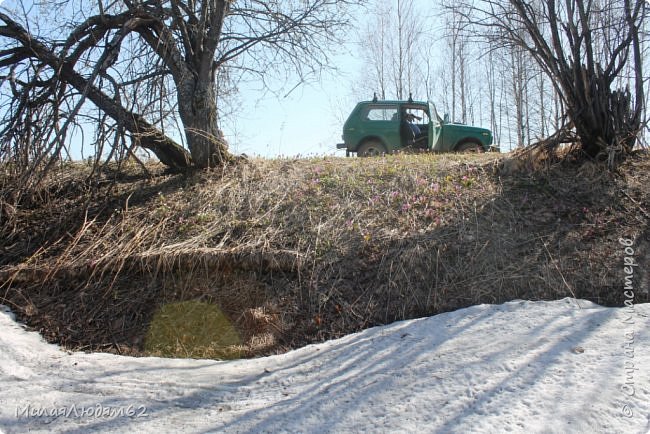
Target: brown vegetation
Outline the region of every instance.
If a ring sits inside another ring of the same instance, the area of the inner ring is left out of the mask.
[[[621,236],[635,239],[637,302],[649,301],[640,289],[648,286],[650,175],[650,158],[643,151],[631,156],[615,174],[603,170],[600,164],[546,163],[538,168],[529,160],[498,158],[493,155],[401,155],[372,159],[319,158],[296,160],[253,160],[216,171],[170,176],[157,166],[150,166],[151,177],[105,173],[100,181],[87,182],[85,165],[65,165],[19,208],[0,201],[0,303],[9,305],[24,322],[42,332],[47,339],[75,349],[107,350],[127,354],[142,354],[148,327],[156,311],[167,303],[192,300],[217,304],[235,326],[242,339],[242,354],[249,356],[273,353],[397,320],[439,313],[479,303],[498,303],[514,299],[553,299],[572,296],[611,306],[624,301]],[[12,185],[5,175],[0,185]]]

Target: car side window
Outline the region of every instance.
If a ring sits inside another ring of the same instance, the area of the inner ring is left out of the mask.
[[[369,109],[367,114],[366,119],[370,121],[395,121],[398,115],[398,111],[397,107],[374,107]]]

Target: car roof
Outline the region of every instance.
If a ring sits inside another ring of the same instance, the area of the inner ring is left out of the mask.
[[[428,103],[423,101],[405,100],[372,100],[368,101],[364,101],[359,103],[362,104],[389,105],[393,105],[397,104],[401,105],[405,104],[422,105],[428,105]]]

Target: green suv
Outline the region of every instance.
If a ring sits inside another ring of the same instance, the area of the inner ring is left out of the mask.
[[[337,149],[346,149],[346,156],[355,153],[361,157],[374,156],[406,149],[411,150],[423,149],[438,152],[482,152],[492,150],[493,135],[490,130],[482,128],[449,122],[447,114],[444,119],[440,118],[433,104],[419,101],[381,101],[376,99],[358,103],[345,123],[342,136],[344,143],[337,144]]]

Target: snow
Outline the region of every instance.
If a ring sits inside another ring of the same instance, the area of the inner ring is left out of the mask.
[[[248,360],[226,361],[123,357],[109,354],[68,352],[48,343],[16,322],[8,309],[0,309],[0,432],[27,432],[194,432],[529,432],[620,432],[641,433],[650,432],[650,303],[623,308],[605,308],[583,300],[566,299],[552,302],[515,301],[501,305],[481,305],[418,320],[399,322],[276,356]]]

